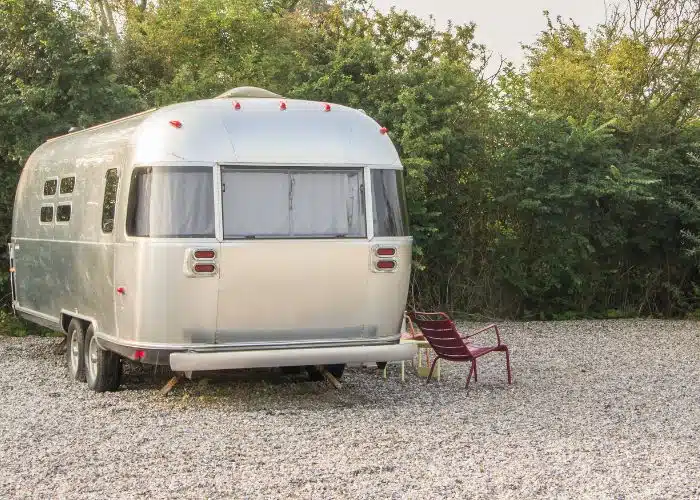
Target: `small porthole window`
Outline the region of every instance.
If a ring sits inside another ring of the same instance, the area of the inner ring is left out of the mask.
[[[45,181],[43,192],[44,196],[51,196],[56,194],[57,183],[57,179],[50,179]]]
[[[71,217],[71,204],[64,204],[62,205],[58,205],[56,213],[56,222],[68,222]]]
[[[65,177],[61,179],[60,186],[60,194],[69,194],[73,192],[75,184],[75,176],[71,176],[69,177]]]
[[[45,206],[41,206],[40,216],[40,221],[43,223],[48,223],[53,221],[53,206],[49,205]]]

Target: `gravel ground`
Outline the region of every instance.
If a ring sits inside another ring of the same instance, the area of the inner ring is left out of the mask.
[[[32,338],[0,338],[0,498],[526,498],[700,498],[700,327],[696,322],[622,321],[504,323],[504,341],[511,345],[515,384],[507,386],[502,354],[488,355],[480,365],[479,382],[464,390],[465,365],[444,364],[442,383],[426,386],[407,365],[407,382],[400,383],[398,365],[390,365],[388,381],[375,369],[355,367],[347,369],[340,392],[321,382],[264,370],[223,375],[185,382],[164,399],[156,393],[169,375],[130,367],[119,393],[97,394],[67,379],[63,358],[51,352],[58,339]]]

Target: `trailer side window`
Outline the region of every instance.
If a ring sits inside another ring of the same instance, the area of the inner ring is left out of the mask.
[[[57,179],[53,178],[55,179],[52,179],[46,180],[44,185],[43,192],[44,196],[52,196],[56,194],[57,183]]]
[[[403,236],[408,235],[408,219],[405,200],[402,171],[389,169],[372,169],[371,174],[373,201],[373,220],[375,236]]]
[[[213,181],[213,169],[209,167],[148,167],[134,169],[131,180],[127,216],[127,235],[134,236],[159,238],[177,238],[186,237],[211,238],[215,237]]]
[[[65,177],[61,179],[60,185],[60,189],[59,194],[69,194],[73,192],[75,184],[75,176],[71,176],[69,177]],[[55,192],[55,186],[54,189]]]
[[[106,174],[102,216],[102,231],[105,233],[111,233],[113,230],[118,182],[119,178],[116,167],[111,169],[107,170]]]
[[[71,217],[71,204],[58,204],[56,211],[56,222],[68,222]]]
[[[43,223],[48,223],[53,221],[53,206],[51,205],[46,205],[41,207],[40,216],[40,221]]]

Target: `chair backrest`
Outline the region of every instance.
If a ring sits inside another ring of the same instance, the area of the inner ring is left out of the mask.
[[[453,322],[446,313],[440,312],[418,312],[414,311],[407,313],[408,317],[416,324],[437,355],[449,360],[469,360],[472,356],[468,347],[457,330]]]

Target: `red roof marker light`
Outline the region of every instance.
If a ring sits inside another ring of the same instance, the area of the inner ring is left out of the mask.
[[[182,123],[180,121],[176,120],[173,120],[169,121],[170,125],[178,129],[182,127]]]
[[[379,131],[380,131],[380,134],[384,135],[388,133],[388,128],[384,127],[381,127]]]
[[[280,103],[280,110],[284,111],[285,110],[287,109],[287,105],[286,102],[282,101]]]
[[[233,106],[235,110],[239,110],[241,109],[241,105],[240,102],[236,101],[235,101]]]
[[[331,105],[327,103],[325,103],[324,107],[324,111],[326,112],[330,112],[331,110]]]

